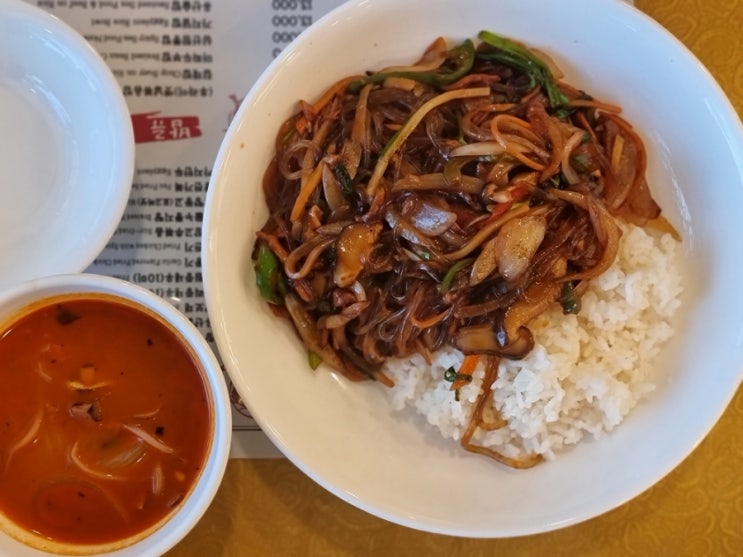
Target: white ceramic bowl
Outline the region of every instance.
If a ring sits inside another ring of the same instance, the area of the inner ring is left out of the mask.
[[[3,170],[0,191],[0,289],[29,279],[53,274],[83,271],[102,250],[116,229],[129,197],[134,167],[134,142],[131,121],[123,95],[110,70],[84,38],[57,18],[22,0],[0,0],[0,166]]]
[[[278,448],[314,480],[348,502],[393,522],[428,531],[474,537],[499,537],[523,535],[567,526],[608,511],[644,491],[678,465],[701,441],[726,408],[743,377],[743,314],[740,209],[743,205],[743,131],[738,117],[714,80],[686,48],[652,20],[619,0],[407,0],[350,0],[306,31],[270,65],[243,101],[221,147],[208,192],[204,226],[203,257],[208,308],[217,344],[232,380],[258,422]],[[392,413],[376,384],[351,383],[326,372],[309,372],[304,351],[287,323],[274,317],[258,295],[250,257],[255,235],[267,216],[260,178],[272,155],[275,135],[282,121],[296,110],[298,98],[312,101],[332,82],[347,75],[413,61],[439,34],[454,41],[475,37],[483,28],[517,39],[551,54],[570,82],[609,102],[619,103],[644,139],[649,153],[648,180],[666,215],[681,231],[690,269],[686,281],[685,317],[662,359],[659,373],[668,379],[605,440],[581,444],[552,461],[522,472],[506,469],[485,458],[465,452]]]
[[[16,316],[18,312],[29,305],[46,298],[70,294],[104,294],[127,300],[163,318],[183,339],[202,368],[214,422],[210,426],[211,442],[207,459],[195,485],[180,504],[176,512],[158,529],[133,544],[116,549],[109,548],[97,554],[108,557],[158,557],[168,551],[188,533],[201,517],[212,501],[222,479],[229,456],[231,437],[231,408],[224,376],[219,363],[202,335],[186,316],[168,303],[148,290],[121,280],[92,274],[68,274],[35,279],[13,287],[0,294],[0,323],[5,324],[6,320]],[[53,554],[26,545],[0,530],[0,555],[12,555],[18,557],[41,557]],[[89,554],[90,548],[85,548],[84,554]],[[68,554],[76,554],[72,548]]]

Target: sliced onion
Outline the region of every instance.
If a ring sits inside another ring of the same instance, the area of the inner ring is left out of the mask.
[[[132,416],[136,419],[151,419],[155,417],[160,411],[160,407],[151,410],[138,413]]]
[[[334,238],[319,235],[311,241],[302,244],[288,255],[284,263],[284,271],[288,277],[295,280],[306,277],[311,271],[316,261],[325,250],[329,246],[334,242]],[[303,258],[305,260],[297,270],[297,267]]]
[[[78,391],[82,392],[95,390],[107,387],[111,385],[111,383],[107,381],[101,381],[96,383],[90,384],[83,383],[76,380],[72,380],[68,382],[68,386],[71,390]]]
[[[37,364],[34,369],[37,374],[47,383],[51,382],[52,378],[45,368],[45,367],[41,362],[37,362]]]
[[[530,321],[547,310],[549,306],[557,300],[562,290],[562,284],[554,281],[536,282],[528,288],[523,298],[515,302],[507,309],[500,325],[502,333],[509,338],[514,338],[522,332]]]
[[[419,231],[428,236],[439,236],[451,227],[457,221],[457,214],[427,202],[423,200],[416,208],[409,217],[411,224]]]
[[[318,327],[328,329],[332,329],[345,326],[350,321],[358,317],[361,312],[369,306],[369,302],[357,302],[342,309],[340,313],[321,316],[318,321]]]
[[[504,147],[499,142],[493,141],[483,141],[479,142],[465,144],[454,149],[450,153],[450,157],[472,157],[495,156],[502,155],[505,151]]]
[[[570,157],[573,151],[581,142],[585,134],[583,131],[576,131],[565,143],[563,150],[561,162],[561,170],[568,183],[572,185],[577,184],[580,180],[570,161]]]
[[[366,301],[367,297],[366,292],[363,286],[360,282],[356,281],[350,288],[356,295],[358,302]]]
[[[162,492],[164,481],[164,476],[163,472],[162,467],[159,462],[155,466],[153,471],[152,480],[152,485],[151,487],[153,495],[158,495]]]
[[[390,66],[383,69],[380,73],[397,72],[427,72],[432,71],[441,66],[446,59],[447,47],[446,41],[441,37],[437,37],[428,47],[421,58],[415,65],[399,66]]]
[[[475,285],[480,283],[487,279],[497,268],[497,253],[495,247],[497,238],[492,238],[483,244],[482,250],[474,262],[470,274],[470,285]]]
[[[43,416],[43,412],[42,408],[39,408],[24,435],[8,448],[6,456],[6,460],[5,464],[6,468],[16,453],[35,439],[39,431]]]
[[[564,74],[560,68],[555,62],[551,56],[544,51],[534,47],[530,47],[530,49],[536,57],[538,57],[547,67],[555,80],[559,80],[563,78]]]
[[[100,479],[106,480],[123,481],[127,480],[127,477],[114,474],[109,471],[101,470],[94,468],[83,462],[78,453],[79,442],[75,442],[70,450],[69,456],[71,462],[87,475]]]
[[[542,216],[527,215],[507,222],[498,233],[492,247],[494,256],[500,273],[506,280],[511,281],[518,279],[527,269],[531,260],[544,239],[547,226],[546,218]]]
[[[174,452],[172,448],[147,432],[140,428],[140,427],[128,424],[123,424],[123,428],[129,431],[138,437],[147,444],[163,453],[170,454]]]
[[[291,170],[292,161],[303,161],[308,157],[304,156],[309,152],[312,156],[309,158],[314,162],[320,157],[320,151],[319,147],[309,140],[303,139],[295,142],[285,151],[283,156],[279,162],[279,172],[288,180],[299,179],[311,173],[312,169],[314,168],[314,164],[310,165],[299,164],[300,168],[296,170]]]
[[[449,261],[457,261],[464,258],[468,255],[499,230],[504,225],[509,221],[515,218],[522,216],[530,211],[529,207],[525,205],[515,206],[498,218],[488,223],[484,226],[464,244],[455,251],[445,254],[445,258]],[[540,209],[533,209],[531,213],[535,213]]]
[[[126,449],[99,460],[98,464],[104,468],[122,468],[138,462],[145,454],[144,442],[139,437],[135,437],[134,442]]]
[[[428,247],[429,243],[425,235],[421,234],[411,226],[402,217],[397,210],[391,207],[385,212],[384,218],[391,229],[408,241],[418,245]]]
[[[366,376],[356,370],[348,369],[344,362],[335,350],[331,347],[321,342],[320,334],[316,323],[310,314],[296,296],[289,294],[284,299],[286,308],[297,331],[307,349],[319,355],[326,364],[350,379],[355,380],[366,378]]]
[[[323,166],[322,175],[322,184],[324,197],[331,211],[335,211],[348,204],[341,190],[340,182],[336,177],[328,164]]]

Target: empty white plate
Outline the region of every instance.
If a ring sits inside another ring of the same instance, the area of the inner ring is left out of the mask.
[[[82,271],[93,261],[113,234],[125,208],[131,188],[134,159],[134,142],[130,116],[120,88],[108,67],[84,38],[56,17],[19,0],[0,0],[0,177],[0,289],[31,279],[54,274]]]

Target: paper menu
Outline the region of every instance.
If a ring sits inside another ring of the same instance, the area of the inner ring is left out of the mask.
[[[131,113],[136,143],[136,163],[131,195],[120,225],[105,249],[87,271],[119,277],[150,289],[183,311],[214,346],[205,304],[200,261],[202,223],[207,186],[220,143],[243,96],[262,71],[287,44],[321,15],[340,4],[342,0],[263,0],[259,1],[199,0],[38,0],[30,2],[62,19],[79,32],[104,59],[119,82]],[[276,456],[280,455],[247,412],[233,391],[233,456]]]

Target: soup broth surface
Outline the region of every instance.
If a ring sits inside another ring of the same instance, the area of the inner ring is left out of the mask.
[[[194,484],[203,467],[209,446],[211,410],[202,373],[190,350],[170,327],[143,310],[110,297],[89,295],[54,299],[36,306],[0,331],[0,512],[21,528],[58,543],[97,544],[119,541],[153,527],[175,510]]]

